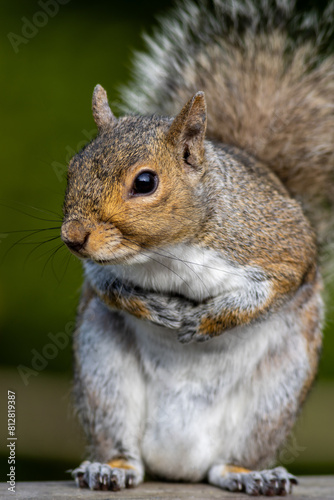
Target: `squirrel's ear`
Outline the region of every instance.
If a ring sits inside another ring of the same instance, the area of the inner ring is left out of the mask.
[[[180,153],[187,164],[195,168],[200,166],[203,160],[204,154],[204,143],[207,121],[206,101],[204,92],[199,91],[187,103],[173,121],[168,132],[167,139],[175,148],[179,149]]]
[[[111,127],[117,120],[110,109],[108,101],[106,92],[102,86],[98,84],[95,86],[93,94],[92,103],[93,117],[100,133]]]

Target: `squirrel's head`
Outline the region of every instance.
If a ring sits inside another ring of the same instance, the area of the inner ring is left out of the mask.
[[[105,90],[99,84],[94,90],[92,107],[95,121],[98,128],[98,136],[70,161],[68,172],[68,182],[64,205],[64,218],[61,235],[62,239],[73,253],[82,258],[87,258],[102,264],[122,263],[144,255],[145,249],[163,246],[189,240],[200,230],[205,211],[198,192],[202,189],[201,177],[205,174],[206,163],[204,145],[206,126],[206,105],[204,92],[197,92],[174,119],[159,117],[126,116],[116,120],[109,106]]]

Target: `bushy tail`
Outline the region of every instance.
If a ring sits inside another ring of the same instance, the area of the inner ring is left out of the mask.
[[[208,106],[208,137],[241,147],[263,161],[278,175],[292,195],[301,201],[308,216],[316,229],[321,245],[330,244],[334,233],[334,94],[334,0],[330,1],[322,15],[315,10],[297,14],[293,0],[215,0],[198,4],[186,1],[175,10],[169,19],[162,20],[161,27],[147,42],[149,50],[147,54],[137,54],[134,82],[122,92],[125,108],[133,112],[173,115],[178,112],[185,102],[198,90],[205,90]]]

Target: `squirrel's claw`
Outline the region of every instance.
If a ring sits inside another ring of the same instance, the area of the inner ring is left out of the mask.
[[[283,467],[278,467],[271,470],[240,472],[230,472],[223,475],[219,473],[217,477],[212,476],[210,483],[232,492],[244,492],[251,496],[257,496],[261,495],[266,496],[285,496],[292,492],[292,484],[298,484],[297,478],[291,474]]]
[[[95,462],[84,461],[82,464],[71,472],[72,476],[75,480],[78,487],[83,488],[89,488],[92,490],[107,490],[118,491],[125,488],[130,488],[138,484],[140,481],[139,476],[137,479],[135,470],[129,470],[121,468],[114,468],[106,464]]]

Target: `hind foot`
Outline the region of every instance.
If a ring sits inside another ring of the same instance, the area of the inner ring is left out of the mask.
[[[118,491],[125,488],[135,487],[143,481],[143,472],[133,465],[126,461],[121,459],[117,459],[107,463],[103,463],[86,461],[82,462],[79,467],[78,467],[71,472],[72,476],[75,480],[78,487],[83,488],[89,488],[92,490],[107,490]]]
[[[292,492],[292,484],[298,484],[296,477],[291,474],[283,467],[277,467],[271,470],[253,471],[239,467],[224,465],[213,466],[209,471],[208,476],[209,483],[221,487],[222,489],[234,492],[244,492],[249,495],[254,496],[276,496],[274,495],[285,496]]]

